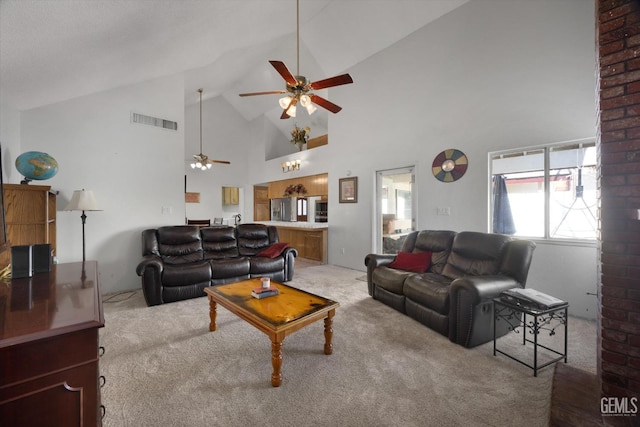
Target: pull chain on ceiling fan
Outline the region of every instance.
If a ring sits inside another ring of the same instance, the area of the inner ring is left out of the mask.
[[[339,112],[342,108],[324,98],[310,92],[312,91],[353,83],[352,77],[348,74],[344,74],[313,82],[309,81],[306,77],[300,75],[299,69],[300,55],[299,51],[300,41],[299,16],[299,0],[296,0],[296,14],[297,60],[297,75],[293,75],[282,61],[269,60],[269,62],[283,78],[286,83],[286,90],[280,90],[239,94],[240,97],[273,94],[288,94],[279,100],[279,104],[283,108],[283,112],[280,118],[285,119],[296,116],[296,106],[299,102],[301,106],[306,108],[308,114],[312,114],[316,109],[315,104],[334,113]]]
[[[201,87],[198,91],[200,99],[200,153],[193,156],[194,160],[190,165],[193,170],[197,168],[204,171],[211,169],[213,163],[230,164],[229,161],[218,160],[214,160],[210,159],[202,153],[202,94],[203,90]]]

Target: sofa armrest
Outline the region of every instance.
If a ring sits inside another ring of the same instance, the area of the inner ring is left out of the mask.
[[[298,255],[298,250],[292,247],[287,247],[280,256],[284,256],[284,281],[290,281],[293,279],[295,259]]]
[[[492,275],[488,276],[469,276],[458,278],[452,282],[450,291],[451,301],[454,302],[457,295],[461,290],[468,292],[471,298],[472,305],[476,305],[485,300],[497,297],[502,291],[516,287],[521,287],[519,283],[515,279],[508,276],[500,275]]]
[[[136,269],[136,273],[141,276],[142,288],[146,302],[148,306],[158,305],[163,303],[162,296],[162,274],[164,267],[164,263],[160,257],[153,255],[148,255],[143,257],[142,261],[138,265]]]
[[[395,259],[396,255],[394,254],[369,254],[364,258],[364,263],[367,268],[367,278],[368,292],[371,297],[374,293],[374,286],[372,278],[373,271],[378,267],[384,266],[389,264]]]
[[[137,276],[142,276],[146,268],[152,268],[157,270],[158,274],[161,274],[163,270],[164,264],[163,260],[159,257],[154,255],[148,255],[143,257],[142,261],[139,263],[136,269]]]
[[[488,341],[492,338],[493,324],[492,304],[491,299],[497,297],[502,291],[516,287],[522,287],[515,279],[505,275],[488,275],[486,276],[469,276],[458,278],[451,283],[450,294],[449,329],[449,339],[453,342],[468,347],[472,347]]]
[[[364,262],[365,266],[369,269],[390,264],[394,260],[396,256],[395,254],[368,254],[365,258]]]

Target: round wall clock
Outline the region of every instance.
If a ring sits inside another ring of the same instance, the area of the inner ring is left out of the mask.
[[[456,149],[449,149],[441,152],[435,157],[432,166],[432,172],[435,178],[443,182],[453,182],[461,178],[466,172],[468,165],[468,159],[464,153]]]

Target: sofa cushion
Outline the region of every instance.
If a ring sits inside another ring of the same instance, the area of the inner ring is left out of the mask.
[[[418,232],[412,247],[407,249],[412,252],[432,252],[430,272],[441,274],[447,261],[453,242],[456,232],[443,230],[424,230]]]
[[[470,275],[474,276],[483,275],[496,275],[499,271],[503,252],[507,244],[511,239],[509,236],[476,232],[460,232],[455,236],[450,254],[442,274],[452,279]]]
[[[387,266],[391,268],[421,273],[425,272],[430,267],[431,256],[431,252],[424,252],[410,253],[399,251],[394,261]]]
[[[254,256],[262,250],[267,248],[273,243],[277,242],[277,240],[271,240],[268,227],[262,224],[241,224],[236,228],[238,243],[238,250],[240,255],[245,256]]]
[[[284,270],[284,265],[285,261],[284,257],[271,258],[259,256],[255,256],[250,258],[250,274],[253,276],[280,271]]]
[[[404,294],[406,298],[411,300],[440,314],[446,315],[449,311],[449,293],[451,280],[443,276],[433,273],[425,273],[423,274],[416,274],[412,275],[405,280],[404,287]]]
[[[212,279],[220,279],[236,277],[248,275],[250,271],[250,260],[246,257],[239,257],[235,258],[210,259],[209,262],[211,266],[212,274]]]
[[[201,228],[202,243],[204,254],[204,259],[218,259],[236,257],[238,256],[237,241],[235,235],[235,231],[234,227],[228,226],[217,226],[213,227],[209,227]]]
[[[403,286],[404,282],[407,277],[416,273],[389,268],[386,266],[382,266],[375,269],[372,274],[372,280],[374,284],[392,293],[403,295]]]
[[[189,263],[203,259],[202,247],[200,233],[200,228],[196,226],[167,226],[158,228],[157,233],[158,247],[158,251],[165,264],[180,264]]]
[[[211,268],[208,262],[204,261],[199,261],[186,264],[165,264],[162,274],[162,285],[168,287],[190,285],[204,282],[208,283],[211,278]]]
[[[275,258],[281,255],[288,246],[288,243],[280,242],[279,243],[275,243],[264,249],[256,254],[256,256],[261,256],[269,258]]]

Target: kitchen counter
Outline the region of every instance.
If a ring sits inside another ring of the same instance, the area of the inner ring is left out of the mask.
[[[257,223],[279,227],[293,228],[308,229],[328,229],[328,223],[307,222],[301,221],[257,221]]]
[[[276,226],[280,242],[286,242],[292,247],[297,248],[299,257],[314,260],[326,264],[328,260],[328,223],[277,221],[264,221],[260,224]]]

